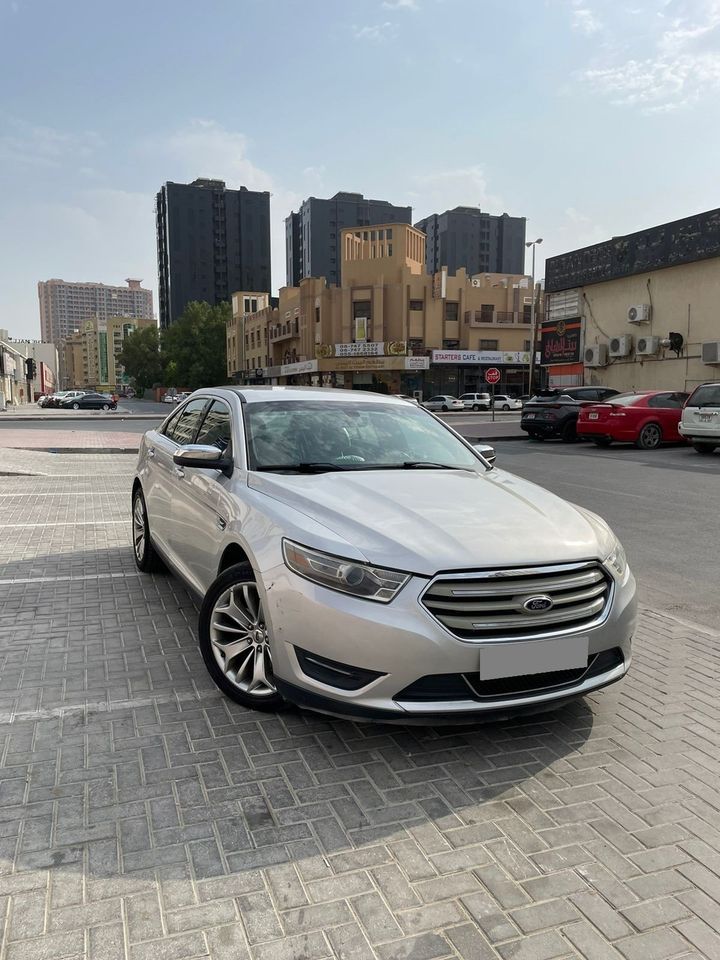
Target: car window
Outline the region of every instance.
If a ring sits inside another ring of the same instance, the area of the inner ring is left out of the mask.
[[[231,444],[231,416],[229,407],[224,401],[214,400],[206,413],[198,431],[195,442],[202,445],[215,446],[222,451],[229,451]]]
[[[179,412],[177,418],[173,418],[167,425],[164,432],[173,441],[181,445],[193,443],[196,433],[201,421],[203,413],[208,402],[208,398],[197,398],[187,403]]]
[[[628,393],[626,394],[620,394],[608,398],[608,402],[614,405],[628,406],[640,403],[646,400],[646,394]]]
[[[716,384],[706,384],[699,387],[695,390],[687,402],[687,406],[698,407],[705,406],[716,407],[720,407],[720,383]]]
[[[661,408],[681,408],[688,396],[686,393],[677,392],[673,393],[667,393],[657,394],[649,398],[648,403],[648,407]]]

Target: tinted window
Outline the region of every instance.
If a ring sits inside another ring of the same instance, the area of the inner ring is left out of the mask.
[[[688,396],[686,393],[678,392],[673,393],[664,393],[653,396],[648,399],[648,406],[658,408],[681,408]]]
[[[608,402],[612,403],[614,405],[629,406],[635,404],[643,405],[646,404],[647,396],[643,394],[629,393],[625,394],[621,394],[611,397]]]
[[[184,406],[177,417],[172,419],[165,430],[166,435],[177,443],[183,445],[193,443],[198,428],[208,399],[199,398],[191,401]]]
[[[196,443],[211,446],[217,446],[222,452],[229,449],[231,441],[231,423],[230,410],[224,402],[215,399],[208,410],[197,434]]]
[[[698,387],[691,396],[686,405],[696,407],[705,406],[720,407],[720,383],[716,384],[709,384]]]

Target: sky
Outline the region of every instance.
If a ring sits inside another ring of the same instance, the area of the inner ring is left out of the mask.
[[[413,206],[413,220],[460,204],[528,218],[528,239],[541,238],[535,276],[542,278],[546,256],[720,206],[720,0],[202,0],[64,0],[0,0],[0,325],[16,338],[39,338],[37,281],[51,278],[118,283],[135,276],[157,292],[154,197],[162,183],[208,177],[271,192],[273,287],[285,284],[284,218],[308,196],[330,197],[340,189]]]

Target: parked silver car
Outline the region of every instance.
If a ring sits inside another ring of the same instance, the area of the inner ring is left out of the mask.
[[[635,584],[620,544],[603,519],[531,483],[493,467],[441,420],[404,400],[369,393],[290,387],[230,387],[197,391],[142,441],[132,495],[133,544],[137,566],[147,572],[163,561],[200,596],[199,646],[212,679],[229,697],[249,707],[274,710],[287,701],[335,715],[407,722],[467,721],[520,709],[545,709],[620,679],[628,669],[636,617]]]

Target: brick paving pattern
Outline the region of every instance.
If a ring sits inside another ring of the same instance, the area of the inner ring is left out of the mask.
[[[0,448],[16,448],[26,450],[73,450],[77,449],[98,450],[108,449],[113,450],[138,450],[142,432],[101,431],[93,431],[50,428],[46,430],[27,430],[21,426],[15,427],[4,425],[0,431]]]
[[[194,960],[320,960],[325,957],[352,960],[551,960],[569,957],[623,960],[720,957],[720,879],[719,634],[646,612],[636,642],[633,670],[625,682],[550,715],[469,728],[404,728],[339,721],[293,710],[276,715],[257,715],[225,700],[210,683],[196,647],[194,601],[173,577],[137,575],[131,558],[128,513],[132,457],[66,457],[5,451],[0,471],[35,474],[0,478],[0,960]]]

